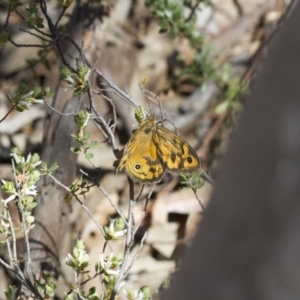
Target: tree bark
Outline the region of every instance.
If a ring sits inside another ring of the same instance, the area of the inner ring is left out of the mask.
[[[193,245],[188,253],[181,269],[175,277],[164,299],[231,299],[263,299],[268,300],[299,299],[300,291],[300,241],[299,237],[300,219],[300,88],[299,80],[300,74],[300,37],[299,33],[300,21],[300,6],[298,2],[290,17],[286,20],[284,27],[274,39],[261,73],[253,83],[244,113],[218,178],[215,191]]]
[[[57,280],[60,270],[60,261],[61,251],[65,241],[64,237],[68,231],[70,207],[64,200],[67,191],[58,185],[49,177],[45,177],[43,181],[40,185],[40,192],[37,200],[38,204],[35,213],[35,227],[31,230],[29,236],[31,249],[31,256],[34,272],[38,278],[41,271],[51,275]],[[53,162],[58,162],[59,169],[53,174],[60,183],[68,186],[74,181],[76,174],[76,165],[77,155],[73,154],[70,149],[74,144],[74,139],[70,136],[77,131],[77,127],[74,121],[74,116],[62,116],[50,110],[49,118],[46,122],[44,138],[44,147],[41,159],[46,162],[50,167]],[[51,75],[48,79],[50,87],[58,86],[53,105],[55,109],[64,113],[68,113],[75,112],[79,99],[78,97],[72,97],[72,93],[66,93],[61,84],[60,72],[61,64],[53,68]],[[90,21],[88,5],[78,6],[73,11],[69,26],[69,35],[80,45],[84,39],[84,35],[89,28],[86,24],[92,25]],[[69,42],[65,41],[62,44],[63,53],[71,65],[75,66],[75,60],[67,57],[71,54],[74,57],[78,57],[79,53]]]

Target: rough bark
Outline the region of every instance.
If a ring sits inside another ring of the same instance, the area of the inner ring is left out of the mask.
[[[39,196],[37,200],[38,205],[35,211],[35,226],[30,232],[31,257],[35,275],[38,277],[41,271],[51,274],[54,278],[58,278],[60,267],[61,250],[65,241],[65,236],[68,230],[70,207],[64,200],[67,191],[55,183],[51,178],[45,177],[43,182],[41,182]],[[51,111],[45,127],[44,146],[43,153],[41,159],[46,162],[49,166],[54,162],[58,163],[59,168],[53,175],[64,185],[68,186],[74,181],[76,174],[76,164],[77,156],[70,151],[70,147],[74,146],[74,141],[70,134],[76,132],[77,128],[72,116],[63,116]],[[61,66],[57,66],[52,73],[53,77],[49,76],[48,81],[49,85],[58,86],[53,105],[56,110],[66,113],[74,112],[78,102],[78,97],[73,99],[71,93],[66,93],[60,82],[60,70]],[[69,33],[79,45],[84,39],[84,35],[89,27],[85,26],[89,19],[87,5],[82,6],[78,6],[74,9],[69,26]],[[64,42],[62,45],[64,55],[70,54],[77,58],[78,54],[70,43]]]

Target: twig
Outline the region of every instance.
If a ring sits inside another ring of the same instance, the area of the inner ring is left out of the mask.
[[[76,293],[79,299],[83,300],[87,299],[85,297],[81,296],[81,294],[79,286],[79,277],[77,272],[75,271],[74,270],[75,277],[74,275],[75,279],[76,289]]]
[[[95,67],[95,72],[105,81],[108,86],[118,92],[119,95],[124,99],[131,105],[135,108],[138,108],[139,106],[139,105],[135,103],[135,102],[128,94],[124,92],[120,89],[104,76],[102,72],[96,68]]]
[[[195,196],[198,201],[200,206],[201,206],[203,212],[206,210],[204,205],[201,200],[198,196],[197,194],[197,190],[193,188],[192,189],[192,190]]]
[[[44,35],[50,38],[53,37],[49,34],[48,34],[40,29],[36,26],[32,26],[32,30],[33,29],[42,35]],[[18,10],[15,10],[15,12],[25,23],[26,21],[24,17],[21,13],[18,12]],[[22,32],[22,28],[18,28],[21,30]]]
[[[215,185],[214,182],[214,181],[202,168],[201,170],[201,174],[200,176],[202,177],[213,186]]]
[[[49,174],[49,177],[53,179],[55,182],[56,183],[62,187],[67,191],[72,194],[79,203],[96,225],[97,227],[104,237],[105,239],[105,233],[102,227],[94,217],[87,207],[85,205],[78,197],[75,193],[71,191],[68,187],[64,185],[53,176],[54,175]],[[108,241],[108,244],[112,252],[112,247],[110,243]]]
[[[194,6],[191,7],[191,11],[189,15],[185,20],[186,23],[190,22],[195,13],[195,12],[198,7],[203,1],[201,0],[197,0]]]
[[[137,202],[140,198],[144,189],[145,185],[146,184],[143,184],[139,193],[139,194],[135,200]],[[153,187],[155,186],[154,184]]]
[[[29,291],[33,293],[37,299],[43,300],[44,298],[39,292],[35,285],[33,284],[29,278],[25,276],[25,275],[20,268],[17,262],[15,262],[13,263],[14,271],[19,281],[27,287]],[[22,292],[26,293],[23,288]],[[29,294],[28,292],[27,294]]]
[[[113,123],[116,124],[117,122],[117,115],[115,106],[112,100],[107,96],[102,93],[97,92],[93,91],[93,93],[97,93],[98,94],[110,103],[112,109],[113,117],[113,121],[114,119]],[[110,126],[111,128],[113,127],[111,126]]]
[[[37,34],[25,29],[21,28],[18,29],[21,31],[27,33],[30,35],[34,36],[43,41],[49,43],[48,45],[44,45],[45,47],[46,48],[51,46],[55,43],[54,42],[53,40],[49,40],[41,36],[40,36]],[[50,35],[49,37],[51,37]]]
[[[8,39],[15,47],[20,48],[47,48],[51,46],[53,45],[49,45],[35,44],[19,44],[15,42],[9,37],[8,38]]]
[[[76,116],[76,113],[72,112],[73,113],[63,113],[57,110],[49,104],[48,104],[46,100],[44,100],[44,102],[48,108],[55,112],[56,113],[62,116]]]
[[[103,130],[106,136],[109,140],[111,144],[114,153],[117,148],[115,142],[114,135],[111,129],[108,125],[106,121],[104,119],[96,109],[94,104],[92,91],[89,84],[89,87],[87,91],[90,101],[91,108],[90,111],[93,111],[97,117],[98,118],[93,121],[97,123],[101,126],[102,132]]]
[[[63,6],[63,8],[59,16],[58,17],[57,21],[55,23],[55,27],[57,27],[60,21],[68,7],[67,6]]]
[[[128,274],[134,263],[137,259],[142,248],[147,235],[147,231],[146,230],[141,240],[138,248],[134,255],[134,256],[130,264],[124,274],[124,277],[125,279]]]
[[[8,215],[8,216],[11,228],[12,237],[13,251],[13,256],[14,262],[17,262],[18,259],[17,258],[16,240],[16,238],[14,228],[12,221],[10,211]],[[18,186],[18,185],[17,181],[15,168],[14,164],[14,160],[12,158],[13,174],[15,182],[17,188]]]
[[[128,209],[128,222],[126,236],[125,248],[124,250],[123,261],[120,269],[120,273],[111,294],[110,300],[114,300],[121,283],[124,278],[124,274],[127,264],[130,252],[130,248],[132,244],[134,236],[133,235],[133,220],[132,216],[133,208],[135,204],[134,197],[134,184],[133,180],[129,177],[126,178],[128,178],[129,186],[129,193],[130,199]]]
[[[16,177],[16,173],[14,161],[12,158],[12,164],[13,172],[15,179],[15,184],[17,188],[18,194],[17,205],[19,216],[21,222],[21,226],[24,236],[26,248],[27,256],[27,268],[30,269],[31,272],[34,279],[35,281],[36,279],[31,259],[31,254],[30,245],[28,237],[28,232],[26,227],[23,206],[21,200],[21,196],[19,190],[18,182]]]
[[[80,173],[81,173],[94,183],[101,191],[105,196],[116,211],[118,215],[119,215],[126,226],[128,225],[128,223],[123,215],[116,205],[114,203],[110,197],[102,187],[87,173],[81,169],[79,169]]]
[[[6,17],[5,21],[3,25],[3,28],[6,32],[7,30],[7,28],[10,17],[12,5],[12,2],[11,1],[7,2],[9,3]]]
[[[142,221],[147,210],[148,205],[149,201],[154,189],[155,185],[155,183],[152,187],[151,191],[149,193],[145,202],[145,205],[143,211],[140,216],[139,220],[135,229],[133,232],[134,237],[136,233],[141,224]]]
[[[13,267],[8,264],[0,258],[0,264],[1,264],[6,268],[10,270],[13,270]]]
[[[0,123],[4,121],[11,112],[15,109],[18,104],[19,103],[17,103],[12,106],[12,107],[0,121]]]

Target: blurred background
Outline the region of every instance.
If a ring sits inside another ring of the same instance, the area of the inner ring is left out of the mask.
[[[9,40],[0,47],[0,180],[14,180],[10,152],[16,146],[25,157],[30,153],[37,153],[49,163],[58,162],[61,173],[67,173],[71,175],[59,180],[68,186],[80,176],[79,167],[93,177],[105,192],[94,185],[81,199],[101,226],[109,225],[109,219],[117,217],[117,212],[107,198],[111,200],[127,218],[129,195],[126,173],[115,174],[113,164],[116,159],[111,142],[102,127],[90,121],[85,130],[93,132],[90,140],[96,142],[97,146],[90,149],[92,164],[83,153],[73,157],[69,152],[72,143],[70,134],[77,131],[73,115],[61,115],[57,112],[75,111],[76,107],[86,108],[90,99],[86,94],[74,95],[74,90],[61,74],[61,68],[67,63],[74,68],[82,63],[80,53],[70,41],[69,36],[77,43],[91,65],[90,81],[94,104],[103,119],[112,126],[116,145],[120,150],[130,138],[135,123],[134,106],[126,97],[149,111],[149,102],[157,120],[161,119],[161,108],[145,97],[145,90],[157,102],[158,97],[163,108],[181,136],[193,146],[201,161],[201,168],[215,180],[232,135],[238,126],[240,116],[247,107],[243,97],[249,93],[248,83],[258,72],[260,64],[267,55],[269,42],[279,29],[286,12],[290,9],[290,1],[277,0],[261,1],[228,0],[224,1],[90,1],[82,2],[46,1],[47,14],[38,6],[38,15],[44,22],[42,27],[30,24],[31,1],[24,3],[9,14],[7,6],[0,4],[0,21],[2,31],[9,33]],[[133,211],[136,224],[140,222],[131,251],[130,262],[146,231],[147,235],[142,248],[129,273],[121,290],[130,287],[137,289],[147,284],[154,295],[169,281],[190,244],[204,214],[199,201],[207,208],[213,186],[205,180],[195,192],[190,188],[184,189],[179,176],[167,173],[160,184],[152,186],[135,185],[135,195],[142,193]],[[48,228],[60,227],[55,248],[58,267],[56,297],[61,300],[74,280],[72,270],[65,265],[64,259],[72,250],[76,239],[82,239],[90,256],[91,273],[106,240],[77,200],[65,203],[65,190],[60,196],[68,215],[63,224],[55,222],[52,216],[58,216],[62,209],[49,200],[47,209]],[[37,86],[51,89],[53,95],[46,98],[48,105],[36,103],[21,112],[13,109],[9,98],[16,94],[21,83],[26,84],[28,91]],[[0,269],[0,300],[5,298],[4,292],[10,284],[15,283],[15,275],[2,265]],[[25,253],[23,233],[19,230],[17,234],[18,254],[21,260]],[[83,288],[87,290],[94,285],[100,295],[103,287],[98,277],[86,283]],[[112,242],[114,252],[124,252],[124,239]],[[56,36],[46,16],[50,18],[58,29],[65,34],[64,38]],[[9,204],[13,219],[18,228],[18,213],[13,204]],[[6,245],[1,245],[0,256],[4,261],[9,260]],[[168,121],[163,125],[174,131],[174,126]],[[0,189],[0,197],[4,200],[8,196]],[[123,97],[115,87],[123,91],[128,96]],[[39,196],[43,194],[41,184],[38,189]],[[149,195],[149,203],[145,209],[145,202]],[[94,69],[100,70],[101,76]]]

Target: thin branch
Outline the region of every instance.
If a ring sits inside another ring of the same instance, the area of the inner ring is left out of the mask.
[[[14,228],[12,221],[10,211],[8,215],[8,216],[11,228],[12,237],[13,251],[13,256],[14,262],[17,262],[18,258],[17,257],[16,240],[16,238]],[[16,185],[17,188],[18,186],[17,181],[15,168],[14,164],[14,160],[12,158],[13,174]]]
[[[55,182],[56,183],[62,187],[68,192],[72,194],[73,196],[79,203],[96,225],[97,227],[104,237],[105,239],[105,233],[102,227],[94,217],[87,207],[85,205],[78,197],[74,192],[73,192],[66,186],[56,179],[53,175],[49,174],[48,176],[54,180]],[[108,241],[108,244],[112,252],[112,247]]]
[[[0,121],[0,123],[4,121],[8,116],[16,107],[18,104],[19,103],[17,103],[12,106],[12,107]]]
[[[63,8],[59,16],[58,17],[57,21],[56,21],[54,26],[57,28],[60,21],[68,7],[67,6],[63,6]]]
[[[214,181],[201,167],[201,174],[200,176],[202,177],[213,186],[215,185]]]
[[[81,287],[83,285],[84,285],[98,276],[101,276],[101,273],[95,273],[94,276],[90,277],[89,275],[89,278],[84,281],[80,282]]]
[[[135,229],[133,232],[134,237],[136,233],[140,226],[145,214],[147,210],[148,204],[154,189],[155,185],[156,184],[152,185],[152,188],[147,197],[143,211],[140,216],[139,220]]]
[[[116,108],[112,100],[112,99],[105,95],[101,92],[99,92],[93,91],[93,93],[101,95],[101,97],[108,101],[108,102],[111,106],[113,115],[113,121],[114,119],[113,123],[116,124],[117,122],[117,117]],[[110,126],[111,128],[113,127],[111,126]]]
[[[94,119],[95,124],[98,124],[100,127],[104,132],[106,136],[111,144],[113,152],[114,152],[118,149],[117,148],[115,141],[114,135],[111,129],[108,125],[104,119],[98,112],[99,111],[94,110],[95,113],[97,117],[97,119]]]
[[[201,0],[197,0],[194,6],[191,7],[191,10],[189,15],[185,20],[186,23],[191,21],[192,17],[194,16],[196,11],[199,6],[203,1]]]
[[[53,40],[56,40],[56,48],[64,65],[68,68],[74,73],[76,73],[76,70],[69,64],[65,58],[59,42],[60,39],[65,36],[62,32],[58,31],[57,27],[54,25],[52,21],[47,12],[47,7],[46,2],[45,0],[41,0],[40,3],[40,7],[43,14],[47,21]],[[72,42],[76,44],[74,41]]]
[[[35,281],[36,279],[31,259],[31,254],[30,245],[28,237],[28,231],[27,231],[25,219],[23,207],[21,200],[21,196],[20,191],[18,184],[18,182],[16,176],[16,171],[14,161],[12,158],[13,175],[14,173],[15,180],[15,184],[17,188],[18,194],[17,205],[22,231],[24,235],[25,242],[27,255],[27,268],[29,268],[31,272],[34,279]]]
[[[33,29],[42,35],[46,36],[50,38],[53,37],[49,34],[48,34],[37,27],[36,26],[32,26],[32,30]],[[15,10],[15,12],[20,18],[21,19],[26,23],[26,21],[24,17],[21,13],[18,12],[18,10]],[[22,28],[18,28],[21,30],[22,32]]]
[[[74,275],[75,279],[76,289],[76,293],[79,299],[83,300],[87,299],[85,297],[81,296],[81,294],[79,284],[79,277],[77,272],[75,270],[74,274],[75,272],[75,277]]]
[[[95,105],[92,90],[90,86],[90,81],[89,83],[89,87],[87,91],[90,102],[90,112],[93,111],[97,117],[97,119],[94,119],[95,124],[99,124],[101,129],[105,135],[108,139],[112,147],[114,153],[116,151],[117,147],[115,143],[114,133],[112,131],[110,127],[104,119],[100,114],[95,107]]]
[[[10,41],[14,46],[19,47],[32,47],[41,48],[45,48],[49,47],[49,45],[31,44],[19,44],[13,41],[11,37],[9,35],[8,37],[8,41]],[[10,0],[9,3],[7,14],[4,25],[3,26],[5,32],[8,32],[7,29],[8,24],[10,17],[12,5]],[[40,31],[36,28],[34,29],[41,33],[49,37],[52,37],[41,31]],[[20,15],[21,18],[24,19],[17,11],[15,12],[19,15]],[[21,27],[20,30],[22,31]]]
[[[37,37],[37,38],[50,44],[54,44],[54,41],[53,40],[49,40],[30,31],[22,28],[19,28],[20,31],[27,33],[30,35]],[[48,47],[52,45],[50,45],[45,45],[45,47]]]
[[[200,206],[201,206],[203,213],[206,209],[200,198],[199,198],[197,194],[197,190],[193,188],[192,189],[192,190],[195,196],[198,201]]]
[[[126,278],[130,270],[137,259],[141,251],[144,244],[144,242],[147,236],[147,232],[146,230],[141,240],[138,248],[134,255],[134,256],[130,264],[127,269],[124,273],[124,278]]]
[[[111,294],[110,300],[114,300],[116,296],[119,289],[120,285],[124,278],[124,274],[127,264],[129,258],[130,250],[134,238],[133,233],[133,219],[132,215],[134,206],[135,205],[134,196],[134,184],[133,180],[129,177],[126,178],[128,178],[129,186],[129,193],[130,199],[128,209],[128,222],[126,235],[126,239],[124,252],[122,265],[121,265],[120,269],[120,273]]]
[[[123,215],[116,205],[113,202],[109,196],[103,188],[99,185],[98,186],[98,187],[109,201],[110,203],[114,208],[118,214],[121,218],[125,225],[128,226],[128,221],[126,221],[125,217]]]
[[[8,40],[16,47],[21,48],[47,48],[51,46],[53,45],[49,45],[33,44],[19,44],[15,42],[9,37],[8,36]]]
[[[13,267],[8,264],[0,258],[0,264],[1,264],[6,268],[10,270],[13,270]]]
[[[145,185],[146,184],[143,184],[139,193],[139,194],[135,200],[137,202],[140,198],[144,189]],[[152,187],[152,189],[151,194],[153,190],[153,189],[155,185],[155,183]]]
[[[131,105],[135,108],[138,108],[139,106],[139,105],[135,103],[135,102],[128,94],[124,92],[120,89],[104,76],[102,72],[96,68],[95,67],[95,71],[99,76],[99,77],[103,79],[107,85],[108,86],[114,90],[118,92],[119,95]]]
[[[38,299],[43,300],[44,298],[39,292],[35,285],[33,284],[29,278],[25,276],[25,275],[20,268],[17,262],[13,263],[14,271],[19,281],[27,287],[29,291],[30,291],[35,294],[36,299]],[[21,291],[24,292],[24,290]]]
[[[122,213],[121,212],[104,189],[96,182],[94,178],[93,178],[87,173],[81,169],[79,169],[80,173],[81,173],[85,176],[97,186],[105,196],[116,211],[118,215],[119,215],[126,226],[128,225],[126,220]]]
[[[62,37],[63,37],[71,43],[75,48],[78,52],[84,64],[90,68],[91,69],[93,68],[91,64],[86,57],[82,51],[82,50],[79,46],[73,39],[70,35],[64,32],[61,32]]]
[[[53,107],[45,100],[44,101],[44,102],[48,108],[55,112],[56,113],[62,116],[76,116],[76,113],[72,112],[73,113],[63,113],[57,110]]]
[[[12,5],[12,4],[10,0],[9,3],[6,17],[5,21],[3,25],[3,29],[7,32],[7,29],[10,17]]]
[[[68,63],[63,54],[63,52],[59,43],[57,41],[56,46],[57,50],[62,61],[65,66],[74,73],[76,74],[78,72]]]

